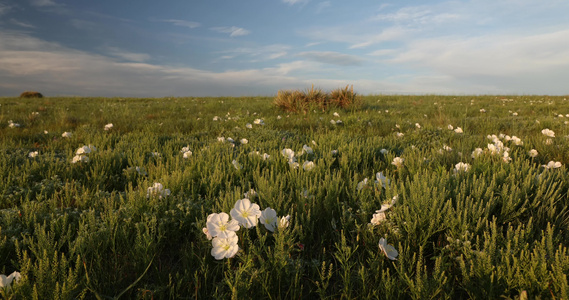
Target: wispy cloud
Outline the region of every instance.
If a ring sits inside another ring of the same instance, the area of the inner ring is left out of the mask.
[[[6,4],[2,3],[0,3],[0,15],[2,15],[8,13],[11,9],[12,7]]]
[[[36,28],[35,26],[29,23],[22,21],[21,21],[14,19],[10,19],[10,23],[11,23],[18,26],[25,28],[29,28],[30,29]]]
[[[113,47],[105,47],[105,52],[112,56],[123,59],[123,60],[137,62],[144,62],[150,60],[151,56],[147,54],[143,53],[136,53],[127,51],[119,48]]]
[[[250,31],[239,27],[233,26],[231,27],[214,27],[210,28],[211,30],[222,33],[229,33],[230,37],[234,37],[241,36],[249,35],[251,33]]]
[[[298,54],[298,56],[311,60],[322,63],[337,65],[344,66],[351,66],[360,65],[363,61],[362,59],[356,56],[336,52],[326,51],[322,52],[318,51],[311,51],[309,52],[302,52]]]
[[[33,6],[40,7],[58,6],[61,5],[51,0],[32,0],[31,3]]]
[[[300,4],[309,2],[311,0],[282,0],[282,2],[290,5]]]
[[[222,59],[231,59],[239,57],[246,57],[250,62],[254,62],[271,60],[279,58],[286,56],[291,48],[292,47],[288,45],[278,44],[273,44],[269,45],[252,47],[241,47],[230,50],[223,51],[217,52],[224,55],[219,58]]]
[[[192,29],[196,28],[201,26],[201,24],[197,22],[183,20],[175,19],[158,19],[157,21],[163,22],[170,23],[176,26],[185,27]]]

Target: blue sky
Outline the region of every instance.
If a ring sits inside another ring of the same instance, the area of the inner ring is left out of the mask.
[[[289,0],[172,0],[168,1],[144,0],[131,1],[103,0],[0,0],[0,96],[15,96],[25,90],[37,90],[49,96],[73,95],[84,96],[156,97],[175,96],[241,96],[274,95],[280,89],[303,89],[313,85],[328,90],[350,84],[361,94],[569,94],[569,1],[565,0],[378,1],[366,0],[349,1]]]

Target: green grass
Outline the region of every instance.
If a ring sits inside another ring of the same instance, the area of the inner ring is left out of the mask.
[[[569,102],[563,97],[535,96],[375,96],[365,96],[358,110],[314,110],[302,115],[278,111],[270,97],[242,98],[173,98],[149,99],[89,98],[52,98],[32,99],[0,98],[0,275],[19,271],[23,277],[8,290],[0,290],[2,297],[17,299],[106,299],[116,297],[127,299],[315,299],[472,299],[518,299],[524,290],[530,298],[569,299],[569,223],[568,122]],[[210,253],[212,244],[201,231],[210,213],[228,212],[252,187],[259,195],[254,201],[263,209],[273,207],[279,216],[291,215],[290,226],[273,233],[261,226],[238,230],[240,252],[234,257],[217,261]],[[487,151],[491,134],[517,136],[524,142],[519,146],[500,138],[509,149],[510,163]],[[300,169],[293,169],[280,152],[287,147],[298,153],[307,144],[315,153],[299,156]],[[395,196],[399,198],[379,225],[370,226],[373,213]],[[77,148],[93,144],[98,150],[88,154],[90,162],[71,164]],[[147,197],[147,188],[160,181],[172,193],[165,198]],[[395,261],[389,260],[377,246],[382,237],[400,253]],[[372,183],[380,170],[391,182],[385,189]],[[455,174],[453,170],[458,162],[470,163],[470,171]],[[556,132],[550,146],[541,132],[546,127]],[[301,164],[309,159],[317,165],[312,171],[304,171]],[[561,161],[562,168],[545,170],[548,161]],[[220,136],[234,138],[235,146],[217,141]],[[401,168],[391,165],[395,156],[406,160]],[[180,151],[188,145],[193,154],[186,160]],[[487,150],[477,158],[470,157],[475,147]],[[271,155],[269,160],[250,154],[252,150]],[[371,181],[364,189],[356,188],[365,177]],[[448,125],[464,129],[462,134],[448,129]],[[540,153],[534,159],[527,153],[534,148]],[[233,167],[233,159],[243,166],[240,171]],[[254,119],[262,119],[266,125],[254,125]],[[103,129],[108,122],[114,125],[108,132]],[[72,132],[71,138],[62,137],[63,132]],[[21,127],[9,128],[9,120]]]

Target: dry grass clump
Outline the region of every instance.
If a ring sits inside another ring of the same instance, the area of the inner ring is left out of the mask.
[[[43,98],[43,95],[41,93],[34,91],[26,91],[22,93],[21,92],[20,98]]]
[[[330,108],[339,108],[346,109],[355,108],[362,103],[353,90],[353,84],[350,89],[347,85],[345,89],[338,88],[330,93],[325,93],[322,89],[316,88],[313,86],[305,91],[295,90],[279,90],[273,104],[282,110],[297,113],[305,113],[313,109],[318,109],[324,111],[328,110]]]

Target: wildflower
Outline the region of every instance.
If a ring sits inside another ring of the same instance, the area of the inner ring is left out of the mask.
[[[73,157],[72,162],[73,163],[81,162],[84,163],[88,163],[89,161],[89,157],[87,156],[81,155],[77,155]]]
[[[283,118],[279,115],[278,114],[277,119],[281,120],[279,119]]]
[[[276,229],[278,220],[276,211],[269,207],[267,208],[261,212],[261,215],[259,219],[262,225],[263,224],[266,228],[266,229],[272,232]]]
[[[261,157],[263,160],[267,160],[270,159],[270,155],[266,153],[263,153],[263,155],[261,155]]]
[[[376,212],[376,213],[372,215],[372,218],[370,222],[371,225],[379,225],[381,222],[386,220],[386,216],[384,212]]]
[[[248,140],[244,138],[240,140],[240,143],[243,144],[247,144],[248,142]]]
[[[229,215],[223,212],[221,213],[213,213],[207,216],[206,228],[212,237],[227,238],[231,237],[236,236],[236,231],[240,228],[237,220],[233,219],[229,221]]]
[[[456,174],[460,172],[468,172],[470,170],[471,166],[471,165],[467,163],[459,162],[459,163],[455,165],[454,172]]]
[[[202,232],[207,236],[205,237],[209,240],[212,240],[213,237],[210,234],[208,229],[206,228],[202,228]]]
[[[340,116],[336,111],[335,113],[334,111],[333,116],[337,117],[341,117]]]
[[[39,154],[39,152],[37,151],[33,151],[34,152],[30,152],[28,155],[28,157],[33,158],[38,156]]]
[[[281,151],[281,153],[282,155],[290,161],[288,162],[292,162],[296,161],[295,157],[294,156],[295,154],[293,150],[289,148],[286,148]]]
[[[265,125],[264,121],[261,119],[255,119],[254,122],[254,124],[261,125]]]
[[[250,191],[244,193],[244,197],[249,199],[253,199],[257,197],[258,196],[257,192],[253,189],[248,190]]]
[[[461,134],[462,132],[463,134],[463,131],[461,127],[456,127],[458,128],[454,129],[455,133]]]
[[[540,132],[543,134],[549,137],[555,137],[555,133],[551,130],[547,128],[545,129],[544,129]]]
[[[290,224],[290,215],[285,216],[281,217],[278,226],[280,228],[287,228]]]
[[[332,119],[331,121],[330,119],[330,123],[333,125],[336,125],[336,121]]]
[[[299,164],[298,162],[293,161],[289,161],[289,166],[290,166],[294,169],[298,169],[300,165]]]
[[[420,129],[421,127],[422,126],[418,123],[415,123],[416,128]]]
[[[449,146],[443,144],[443,150],[450,152],[452,151],[452,148]]]
[[[367,184],[368,182],[368,178],[364,178],[362,181],[357,184],[357,191],[359,191],[363,189]]]
[[[303,168],[305,171],[309,171],[313,169],[315,166],[314,162],[310,161],[305,161],[303,164]]]
[[[502,157],[504,162],[509,163],[511,161],[511,157],[510,159],[508,151],[504,151],[503,153],[503,157]]]
[[[11,120],[9,120],[8,123],[9,123],[9,127],[12,128],[16,128],[20,127],[20,124],[19,123],[15,123]]]
[[[232,165],[236,168],[234,169],[241,170],[243,168],[241,164],[239,164],[237,160],[233,159],[235,160],[232,160]]]
[[[390,180],[385,177],[382,173],[383,172],[380,172],[376,173],[376,184],[381,184],[383,188],[387,188],[386,187],[390,182]]]
[[[183,152],[183,158],[186,159],[188,158],[193,154],[192,151],[188,151],[190,150]]]
[[[400,138],[404,136],[404,134],[400,132],[397,132],[396,135],[396,137]]]
[[[258,219],[261,215],[259,204],[251,203],[248,198],[243,198],[245,199],[238,200],[235,204],[234,208],[230,212],[232,218],[238,221],[240,225],[244,226],[245,228],[249,228],[257,226]]]
[[[341,125],[344,123],[340,120],[336,120],[336,125]]]
[[[157,158],[161,158],[161,154],[158,152],[153,152],[151,153],[152,157]]]
[[[397,166],[395,167],[399,167],[398,168],[403,166],[404,159],[399,157],[395,157],[392,162],[391,164]]]
[[[252,128],[252,124],[248,123],[244,126],[246,126],[246,128],[251,129]]]
[[[18,281],[20,280],[21,276],[19,272],[15,271],[6,277],[4,274],[0,274],[0,288],[5,288],[9,289],[13,281],[17,282]]]
[[[483,108],[481,109],[480,110],[481,113],[485,113],[487,111]]]
[[[218,116],[214,116],[213,119],[213,121],[218,121],[220,118]]]
[[[88,146],[83,146],[79,148],[78,148],[76,152],[77,155],[81,155],[91,153],[91,148]]]
[[[449,130],[453,130],[455,128],[453,126],[449,124],[447,127]]]
[[[549,138],[545,140],[545,144],[548,145],[552,145],[553,144],[553,140],[550,138]]]
[[[229,238],[225,238],[215,237],[212,241],[212,247],[211,254],[216,260],[220,260],[224,258],[232,258],[239,250],[238,243],[238,238],[236,235]]]
[[[160,199],[167,196],[171,193],[169,189],[164,189],[162,184],[160,183],[154,183],[154,185],[148,188],[147,191],[147,197],[153,196],[153,197],[157,196]]]
[[[380,249],[387,257],[388,258],[392,260],[396,260],[397,255],[398,257],[398,253],[397,251],[392,245],[388,245],[385,239],[383,238],[381,238],[379,242],[379,247]]]
[[[558,161],[557,162],[551,161],[549,161],[547,165],[543,165],[541,166],[547,169],[560,168],[562,165],[562,163]]]
[[[483,149],[479,148],[474,148],[476,149],[472,152],[471,156],[472,158],[476,158],[482,154],[483,153]]]
[[[234,139],[230,138],[232,137],[227,137],[226,140],[231,143],[234,143],[235,142]]]
[[[331,150],[331,154],[334,156],[338,154],[338,150]]]
[[[112,123],[108,123],[110,124],[106,124],[104,127],[104,130],[107,131],[111,130],[112,129],[114,125]]]
[[[62,137],[66,138],[70,138],[72,135],[72,133],[70,132],[64,132],[62,135]]]
[[[538,151],[535,149],[531,149],[528,154],[529,154],[530,157],[534,158],[538,155]]]
[[[512,135],[511,140],[514,144],[520,146],[518,145],[523,145],[523,143],[520,138],[516,137],[517,136],[513,136]]]
[[[313,152],[312,148],[306,145],[303,145],[303,152],[305,152],[310,155],[314,154],[313,153]]]
[[[388,153],[389,151],[388,150],[383,148],[383,149],[380,150],[380,153],[384,155]]]
[[[223,137],[217,137],[218,142],[224,142],[225,140],[225,138]]]
[[[518,116],[518,113],[517,112],[513,112],[512,115],[513,116]]]

